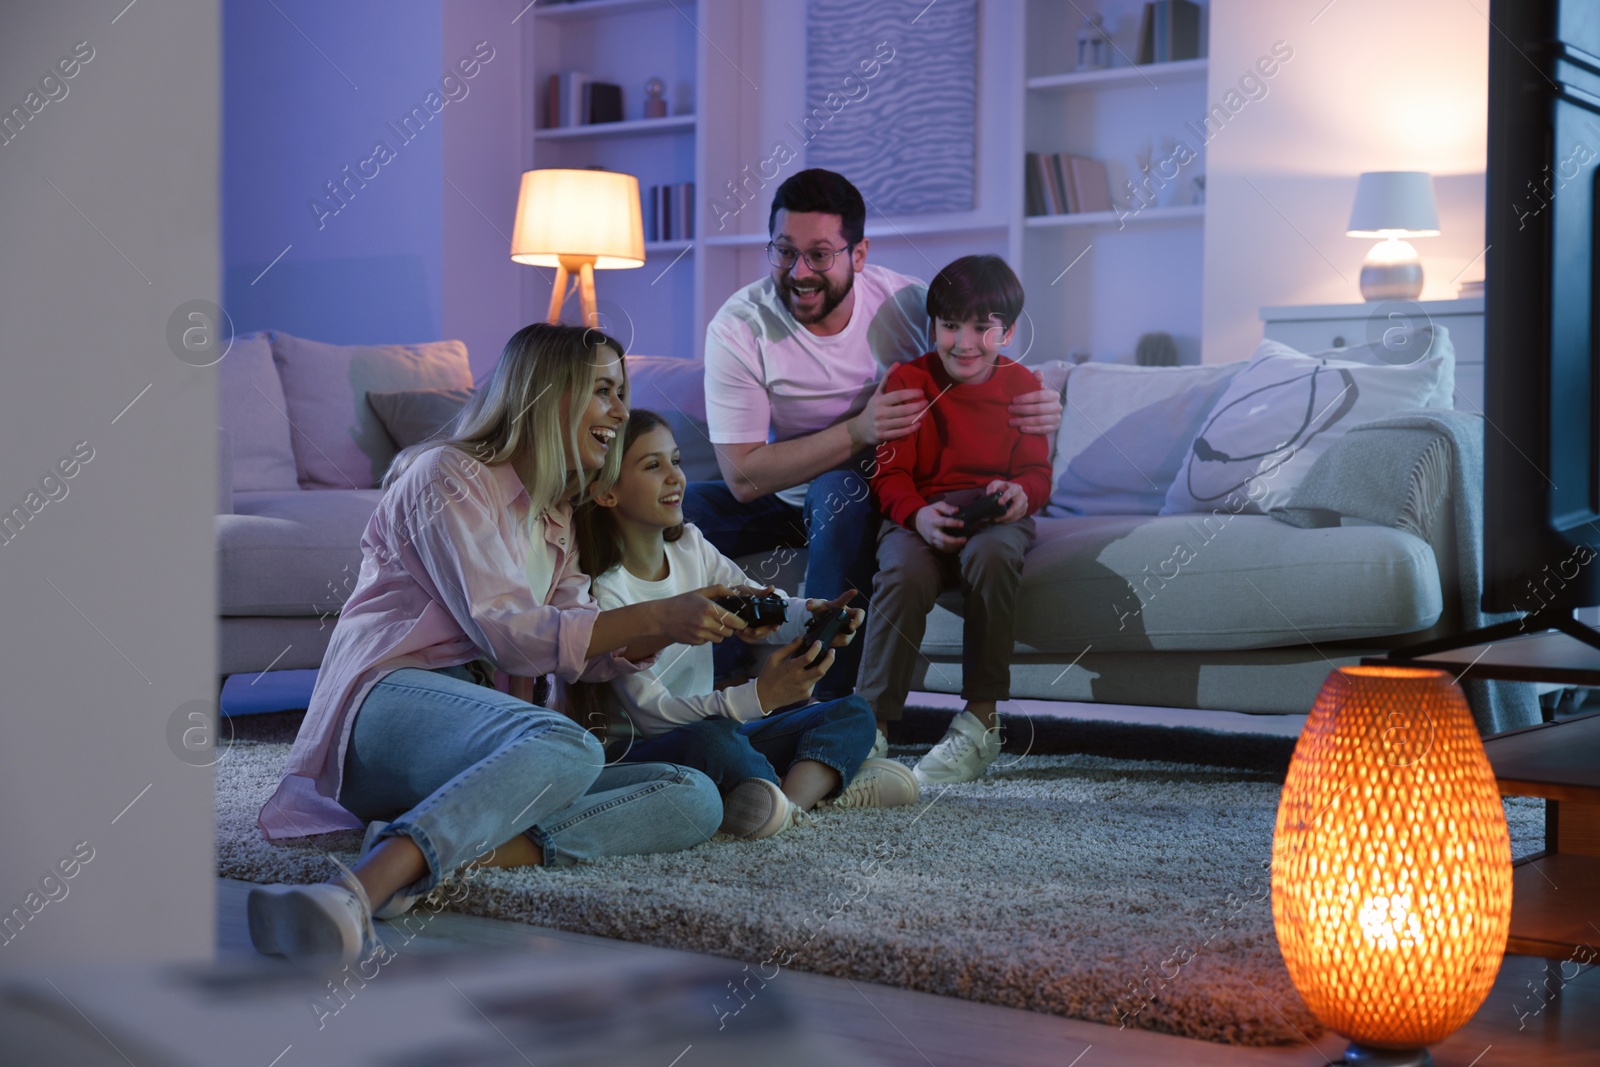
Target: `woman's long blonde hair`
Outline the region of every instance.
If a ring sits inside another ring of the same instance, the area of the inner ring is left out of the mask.
[[[599,329],[571,325],[536,323],[524,327],[509,339],[491,376],[474,394],[457,416],[430,439],[400,450],[382,479],[381,488],[388,488],[422,452],[446,444],[486,464],[511,463],[528,490],[534,515],[588,495],[587,491],[604,492],[616,483],[625,449],[613,446],[591,483],[582,468],[568,472],[567,456],[577,456],[582,417],[607,347],[623,364],[624,347]],[[626,373],[624,363],[618,395],[626,399]]]

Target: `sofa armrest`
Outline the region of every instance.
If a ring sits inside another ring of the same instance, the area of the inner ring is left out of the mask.
[[[233,514],[233,483],[232,440],[230,431],[226,427],[218,426],[217,466],[218,478],[217,514]]]
[[[1286,504],[1270,510],[1273,517],[1292,525],[1309,528],[1340,525],[1345,518],[1403,529],[1432,543],[1449,520],[1446,506],[1450,493],[1453,454],[1448,438],[1425,429],[1376,427],[1346,434],[1320,457]]]

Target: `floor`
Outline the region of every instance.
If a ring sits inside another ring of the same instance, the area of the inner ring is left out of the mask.
[[[789,970],[779,977],[804,1026],[817,1028],[870,1063],[916,1067],[1096,1067],[1102,1065],[1212,1067],[1318,1067],[1342,1051],[1343,1043],[1330,1035],[1311,1045],[1265,1049],[1239,1048],[1114,1027]],[[1507,956],[1492,993],[1471,1023],[1432,1050],[1437,1067],[1590,1067],[1600,1061],[1600,979],[1593,968],[1567,964],[1568,981],[1552,970],[1543,1008],[1529,988],[1547,980],[1543,960]],[[669,950],[483,918],[440,913],[417,937],[441,949],[517,949],[539,952],[556,964],[684,954]],[[253,956],[244,919],[244,902],[250,883],[219,878],[217,943],[220,958]]]
[[[1318,1067],[1342,1052],[1344,1042],[1330,1034],[1311,1044],[1265,1049],[1225,1046],[788,970],[780,976],[790,1004],[806,1026],[822,1031],[865,1062],[912,1067],[989,1067],[998,1063],[1018,1067],[1096,1067],[1101,1064],[1266,1067]],[[1532,958],[1507,956],[1489,998],[1469,1024],[1432,1050],[1437,1067],[1561,1067],[1600,1064],[1600,978],[1591,966],[1559,965]],[[477,917],[442,913],[430,922],[407,951],[534,951],[554,966],[663,960],[686,953]],[[1027,714],[1296,736],[1306,718],[1018,700],[1016,709]],[[218,879],[217,940],[219,959],[235,961],[253,957],[243,915],[249,883]],[[923,692],[914,700],[918,706],[959,708],[959,698]]]

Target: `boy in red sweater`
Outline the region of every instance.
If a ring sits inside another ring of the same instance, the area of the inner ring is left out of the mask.
[[[1011,424],[1008,406],[1016,396],[1039,389],[1033,374],[997,351],[1011,340],[1024,297],[1020,281],[1000,257],[966,256],[943,268],[927,288],[927,311],[934,331],[935,351],[891,369],[884,390],[920,389],[930,403],[912,435],[879,445],[872,488],[884,517],[879,531],[877,571],[863,652],[859,694],[873,706],[880,728],[901,716],[929,613],[943,587],[959,584],[965,601],[963,692],[967,708],[956,716],[943,740],[919,762],[914,772],[922,783],[968,782],[980,776],[999,753],[1001,741],[997,702],[1009,698],[1015,603],[1024,556],[1034,537],[1032,514],[1048,500],[1052,480],[1047,437],[1019,432]],[[1005,511],[990,523],[968,530],[955,516],[963,504],[997,492]]]

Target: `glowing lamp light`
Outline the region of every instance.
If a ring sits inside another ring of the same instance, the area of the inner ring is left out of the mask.
[[[1364,172],[1358,177],[1357,193],[1347,227],[1347,236],[1383,238],[1366,255],[1360,277],[1360,289],[1365,300],[1415,300],[1423,289],[1423,272],[1416,249],[1402,238],[1436,236],[1440,233],[1431,174],[1417,171]]]
[[[1274,838],[1272,900],[1276,933],[1291,979],[1313,1013],[1329,1028],[1353,1040],[1343,1062],[1400,1067],[1433,1063],[1426,1047],[1445,1038],[1470,1019],[1488,995],[1502,960],[1509,929],[1512,893],[1511,847],[1502,802],[1471,713],[1459,688],[1441,671],[1391,667],[1346,667],[1329,674],[1297,743],[1281,799]]]
[[[558,268],[546,320],[558,323],[570,274],[578,274],[580,282],[581,303],[585,326],[599,327],[593,270],[643,267],[645,260],[641,199],[636,176],[600,170],[545,169],[523,172],[511,245],[511,259],[517,263]]]

